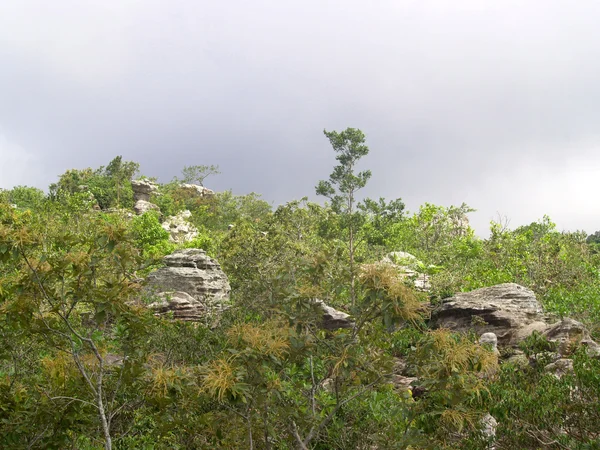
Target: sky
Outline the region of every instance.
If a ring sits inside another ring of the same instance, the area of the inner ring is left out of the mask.
[[[376,198],[402,198],[411,212],[426,202],[447,206],[466,203],[478,211],[469,216],[476,233],[486,235],[490,220],[507,217],[512,227],[530,223],[548,214],[561,230],[584,230],[589,233],[600,229],[600,209],[597,205],[600,175],[600,3],[596,0],[452,0],[256,0],[202,1],[194,0],[0,0],[0,188],[26,184],[44,189],[67,169],[104,166],[116,155],[141,163],[141,173],[169,182],[185,165],[218,164],[223,174],[206,179],[206,187],[242,194],[256,191],[275,206],[305,196],[317,201],[313,190],[318,181],[329,177],[336,157],[322,131],[355,127],[365,132],[370,152],[360,163],[374,174],[361,195]]]

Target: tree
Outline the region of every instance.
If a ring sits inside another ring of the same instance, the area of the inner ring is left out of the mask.
[[[133,337],[143,333],[144,325],[140,315],[129,303],[137,294],[139,287],[134,280],[139,260],[124,223],[108,216],[84,214],[78,218],[74,213],[66,219],[60,214],[34,215],[28,211],[20,212],[0,207],[0,262],[8,267],[0,293],[0,303],[5,322],[16,324],[5,333],[25,333],[42,345],[44,358],[38,362],[51,373],[61,372],[61,381],[52,385],[52,375],[37,382],[36,388],[44,393],[55,409],[68,408],[73,402],[93,409],[100,426],[104,448],[108,450],[112,448],[112,424],[124,408],[117,394],[132,381],[131,374],[142,369],[139,363],[140,353]],[[53,434],[40,427],[42,431],[37,439],[53,438]]]
[[[334,150],[337,154],[336,159],[339,163],[334,169],[327,181],[321,180],[316,187],[316,193],[330,199],[333,210],[343,216],[348,233],[349,266],[350,276],[350,296],[353,307],[356,299],[355,290],[355,237],[357,227],[355,213],[357,191],[363,188],[371,176],[371,171],[367,170],[356,173],[355,167],[359,160],[368,154],[369,149],[365,144],[365,135],[360,129],[348,128],[341,132],[323,130]]]
[[[213,175],[220,174],[219,167],[218,165],[195,165],[193,166],[186,166],[182,169],[182,173],[183,177],[181,181],[184,183],[192,183],[197,182],[199,185],[204,186],[203,183],[208,176]]]

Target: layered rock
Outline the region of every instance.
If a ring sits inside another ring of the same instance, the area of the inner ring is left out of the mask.
[[[189,242],[198,236],[198,229],[186,219],[188,219],[192,216],[190,210],[185,210],[174,216],[168,217],[162,224],[162,228],[169,232],[169,241],[176,243],[182,243]]]
[[[432,312],[432,322],[434,326],[447,328],[456,331],[463,331],[474,330],[480,333],[495,333],[500,345],[513,345],[519,342],[535,331],[544,332],[547,327],[542,307],[531,290],[513,283],[508,283],[457,294],[453,297],[443,300],[442,305]]]
[[[135,204],[134,206],[134,210],[137,215],[139,215],[143,214],[148,211],[154,210],[156,211],[160,211],[160,209],[157,205],[147,201],[142,200],[138,200]]]
[[[153,183],[147,180],[132,180],[131,183],[135,203],[134,208],[136,214],[140,215],[150,210],[159,210],[158,206],[150,202],[150,196],[158,190],[157,186]]]
[[[147,180],[132,180],[131,183],[132,188],[135,202],[141,200],[149,202],[151,195],[157,191],[157,186],[153,183]]]
[[[160,314],[172,313],[174,318],[189,321],[199,321],[217,316],[229,305],[230,286],[227,277],[216,260],[209,257],[202,249],[182,249],[164,258],[165,267],[159,269],[151,273],[147,278],[146,292],[154,301],[148,306]]]
[[[210,197],[214,195],[214,191],[203,186],[198,185],[194,184],[181,184],[180,189],[187,191],[191,196],[196,197]]]

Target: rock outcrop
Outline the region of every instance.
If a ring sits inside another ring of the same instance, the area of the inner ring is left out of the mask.
[[[196,197],[210,197],[214,195],[214,191],[203,186],[198,185],[194,184],[181,184],[180,189],[187,191],[191,196]]]
[[[322,328],[328,330],[334,330],[342,328],[352,328],[356,324],[352,320],[350,315],[346,313],[329,306],[322,301],[317,299],[313,302],[319,306],[323,313],[323,317],[321,325]]]
[[[508,283],[457,294],[453,297],[443,300],[442,304],[432,313],[432,322],[434,326],[447,328],[456,331],[467,331],[473,329],[479,334],[488,332],[495,333],[500,345],[513,345],[524,339],[534,331],[544,332],[548,326],[545,321],[542,307],[531,290],[513,283]]]
[[[187,220],[191,217],[191,213],[189,210],[185,210],[174,216],[168,217],[162,224],[162,228],[170,233],[169,240],[175,243],[182,243],[189,242],[198,236],[198,231],[196,227]]]
[[[150,202],[150,196],[158,190],[157,186],[153,183],[147,180],[132,180],[131,183],[135,203],[134,208],[136,214],[140,215],[150,210],[159,210],[158,206]]]
[[[148,306],[160,314],[172,313],[174,318],[189,321],[201,321],[208,318],[213,319],[229,306],[230,286],[227,277],[216,260],[209,257],[202,249],[184,249],[179,250],[164,258],[165,266],[151,273],[147,278],[146,292],[150,298],[156,300]]]
[[[134,208],[134,210],[137,215],[140,215],[145,213],[146,212],[151,210],[160,211],[160,209],[157,205],[147,201],[143,200],[139,200],[135,203]]]

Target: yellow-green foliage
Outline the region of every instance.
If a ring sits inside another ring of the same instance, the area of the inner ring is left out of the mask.
[[[365,302],[367,307],[371,306],[380,308],[384,322],[398,320],[416,322],[422,319],[426,310],[425,305],[417,296],[413,290],[405,284],[403,280],[398,273],[397,269],[393,265],[376,263],[363,265],[359,276],[359,280],[365,291]]]

